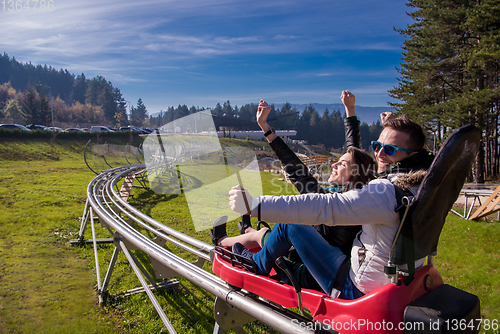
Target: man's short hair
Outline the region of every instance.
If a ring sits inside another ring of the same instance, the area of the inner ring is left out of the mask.
[[[424,131],[420,125],[410,120],[407,115],[403,115],[390,119],[383,123],[383,128],[388,128],[406,133],[409,135],[410,139],[408,143],[408,148],[417,151],[423,149],[425,144],[426,138]]]

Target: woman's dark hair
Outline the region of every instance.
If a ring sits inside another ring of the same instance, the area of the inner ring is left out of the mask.
[[[359,189],[375,178],[374,173],[376,169],[376,164],[374,159],[371,155],[360,149],[355,147],[349,147],[346,152],[352,156],[352,161],[351,165],[352,170],[348,185],[346,190],[353,189]]]

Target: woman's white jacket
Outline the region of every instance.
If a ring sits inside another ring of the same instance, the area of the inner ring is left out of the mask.
[[[260,216],[263,221],[274,222],[313,225],[317,224],[336,225],[362,225],[362,230],[354,241],[351,253],[351,266],[350,277],[359,290],[366,294],[390,282],[384,272],[384,267],[389,259],[389,253],[400,223],[399,213],[394,212],[397,204],[394,185],[387,179],[378,179],[370,182],[361,189],[355,189],[342,193],[320,194],[308,194],[288,196],[260,196]],[[417,188],[413,186],[412,191],[416,192]]]

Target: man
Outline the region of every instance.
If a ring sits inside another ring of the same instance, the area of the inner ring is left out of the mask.
[[[371,292],[389,282],[384,272],[384,265],[388,262],[390,249],[400,223],[399,216],[394,210],[397,206],[394,184],[404,180],[405,187],[415,193],[424,175],[403,172],[420,166],[428,167],[433,157],[423,149],[425,138],[421,127],[406,117],[391,118],[384,123],[384,128],[378,140],[371,143],[379,163],[378,173],[382,176],[360,189],[354,189],[340,194],[307,194],[292,196],[262,196],[257,199],[252,197],[238,185],[229,192],[231,210],[244,214],[248,212],[243,196],[248,196],[247,203],[259,203],[251,212],[252,216],[257,216],[260,212],[260,218],[265,221],[285,223],[276,225],[261,251],[254,254],[240,244],[233,245],[233,251],[252,260],[260,274],[268,274],[277,258],[286,254],[293,245],[307,268],[325,293],[345,299],[354,299]],[[328,244],[312,226],[316,224],[337,225],[363,225],[362,230],[354,241],[351,253],[349,274],[338,290],[335,279],[343,262],[348,259],[339,248]],[[424,261],[419,260],[417,266]]]
[[[377,160],[379,176],[396,173],[420,170],[427,170],[434,159],[434,155],[424,149],[425,141],[425,136],[420,125],[409,120],[408,116],[395,117],[391,112],[386,112],[381,114],[382,123],[384,127],[377,142],[383,145],[391,143],[399,149],[394,150],[394,155],[389,155],[385,152],[393,153],[390,148],[381,149],[380,145],[372,144]]]

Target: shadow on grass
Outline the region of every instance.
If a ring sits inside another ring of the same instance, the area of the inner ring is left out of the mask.
[[[170,194],[170,195],[158,193],[150,189],[143,189],[142,191],[133,194],[130,199],[130,204],[143,213],[151,217],[151,210],[154,209],[157,204],[166,202],[177,199],[180,196],[176,194]]]

